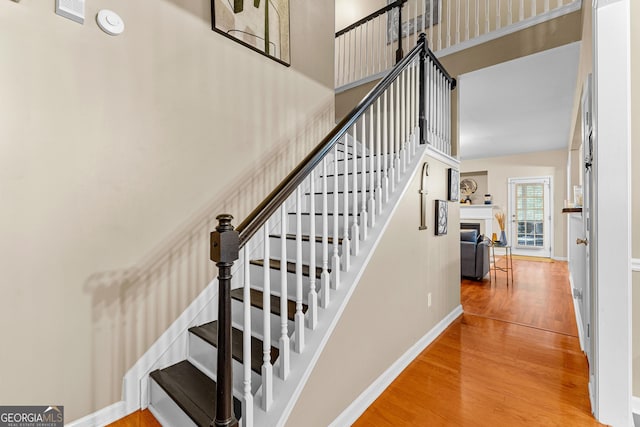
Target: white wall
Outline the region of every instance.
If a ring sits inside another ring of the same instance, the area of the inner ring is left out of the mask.
[[[207,242],[215,214],[227,211],[242,219],[324,135],[333,122],[333,2],[291,2],[291,68],[281,65],[212,31],[209,0],[93,0],[88,2],[84,26],[55,15],[53,0],[0,1],[0,253],[0,333],[3,343],[0,355],[0,401],[4,404],[64,404],[67,422],[119,400],[123,374],[212,278],[212,263],[208,261]],[[127,28],[122,36],[110,37],[98,28],[94,18],[100,8],[116,10],[124,20]]]

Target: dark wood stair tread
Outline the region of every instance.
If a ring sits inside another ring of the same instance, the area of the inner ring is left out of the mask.
[[[287,240],[296,240],[297,236],[294,234],[286,234],[285,236]],[[303,241],[307,242],[311,240],[309,235],[301,235],[302,241]],[[318,235],[315,238],[316,243],[322,243],[322,236]],[[333,237],[329,235],[328,240],[328,244],[331,245],[333,244]],[[280,238],[282,236],[278,234],[272,234],[268,237],[276,238]],[[338,239],[338,243],[341,244],[343,239],[340,236]],[[330,228],[332,228],[332,224],[331,223]]]
[[[189,332],[193,333],[215,347],[217,347],[217,333],[218,325],[217,320],[200,326],[190,328]],[[260,375],[263,361],[263,341],[253,336],[251,338],[251,369]],[[243,331],[234,327],[232,329],[232,358],[242,363],[243,361]],[[280,350],[272,346],[271,349],[271,364],[275,363]]]
[[[193,421],[200,427],[209,427],[215,415],[216,401],[216,383],[186,360],[166,368],[152,372],[150,376]],[[240,419],[241,413],[241,402],[234,397],[233,403],[236,419]]]
[[[279,270],[280,268],[280,260],[276,259],[271,259],[269,264],[270,269]],[[287,262],[287,273],[296,273],[296,262]],[[302,265],[302,272],[303,276],[310,276],[310,267],[307,265]],[[250,263],[251,264],[264,267],[264,260],[259,259],[257,260],[251,260]],[[322,267],[316,267],[316,278],[320,280],[322,272]],[[316,283],[316,289],[319,289],[319,283]],[[330,272],[330,268],[327,270]]]
[[[250,302],[251,306],[258,308],[262,310],[264,306],[263,303],[264,292],[257,289],[250,289]],[[270,310],[272,314],[279,316],[281,315],[280,304],[280,297],[272,294],[270,297],[271,308]],[[287,300],[287,318],[292,321],[294,320],[296,305],[295,301]],[[231,298],[244,302],[243,288],[239,288],[231,291]],[[306,313],[308,306],[303,303],[302,308],[303,313]]]
[[[308,212],[303,212],[302,211],[301,216],[310,216],[310,213]],[[295,215],[298,213],[294,212],[289,212],[288,215]],[[328,216],[332,216],[335,215],[333,212],[328,212]],[[341,212],[337,214],[338,216],[342,216],[345,214]],[[320,216],[323,214],[321,213],[316,213],[315,216]],[[346,214],[349,216],[354,216],[350,213]]]

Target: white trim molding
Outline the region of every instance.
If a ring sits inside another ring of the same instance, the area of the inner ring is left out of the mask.
[[[459,169],[460,165],[460,160],[444,153],[435,148],[432,144],[427,144],[426,153],[427,155],[437,160],[438,160],[447,165]]]
[[[631,401],[632,407],[632,411],[635,415],[636,414],[640,415],[640,397],[632,396],[632,403]]]
[[[101,427],[112,423],[128,415],[126,411],[126,404],[124,401],[120,401],[113,404],[93,413],[65,425],[67,427]]]
[[[568,261],[568,259],[567,257],[553,256],[550,258],[553,259],[555,261]]]
[[[631,71],[630,0],[599,1],[593,12],[594,28],[594,121],[594,196],[595,210],[591,210],[593,234],[591,252],[594,262],[594,287],[593,302],[595,307],[592,319],[594,347],[594,401],[592,406],[596,417],[601,423],[617,426],[632,425],[631,412],[632,389],[631,278],[630,260],[631,256],[631,159],[630,102]]]
[[[442,333],[455,320],[463,313],[462,305],[458,305],[425,335],[409,349],[379,377],[359,396],[331,423],[329,427],[339,427],[353,424],[364,412],[418,355]]]
[[[636,258],[633,258],[631,261],[631,270],[635,272],[640,272],[640,259]]]

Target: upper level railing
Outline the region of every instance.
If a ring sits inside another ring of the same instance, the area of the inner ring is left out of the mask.
[[[335,46],[335,88],[346,89],[353,85],[378,78],[395,63],[397,52],[416,43],[420,33],[425,33],[431,50],[439,57],[479,44],[580,9],[582,0],[401,0],[394,2],[336,33]],[[403,36],[398,40],[399,32]]]
[[[259,279],[262,283],[264,316],[258,333],[263,339],[260,402],[260,414],[269,413],[275,398],[285,398],[274,391],[276,374],[283,381],[295,376],[294,370],[289,371],[290,351],[305,352],[305,331],[327,322],[317,307],[330,308],[330,293],[341,286],[340,271],[349,271],[350,257],[358,255],[360,241],[367,240],[367,234],[400,184],[408,165],[413,161],[417,145],[437,141],[442,152],[451,146],[451,112],[450,93],[456,83],[428,49],[425,35],[417,38],[417,45],[392,68],[375,87],[315,148],[234,231],[230,215],[219,215],[219,225],[211,235],[211,258],[219,268],[217,385],[215,426],[232,426],[237,425],[232,410],[231,321],[231,267],[240,258],[244,293],[243,338],[244,369],[242,418],[244,426],[253,427],[254,412],[253,403],[251,332],[250,291]],[[281,328],[271,326],[271,289],[279,296]],[[279,342],[278,373],[274,374],[271,346],[274,341]],[[256,266],[256,256],[260,258],[264,272],[257,275],[250,265]],[[293,338],[289,341],[288,316],[294,314]],[[302,251],[303,227],[306,241],[311,243],[308,253]],[[295,299],[295,313],[290,312],[286,302]],[[287,239],[293,240],[295,249],[287,253]],[[273,251],[278,251],[279,261],[270,262]],[[308,309],[303,313],[303,301],[308,301]],[[279,238],[279,245],[273,246],[273,237]],[[314,242],[318,242],[321,248],[317,254]],[[271,339],[274,330],[280,339]],[[303,267],[307,272],[303,286]],[[287,280],[292,273],[296,280]]]

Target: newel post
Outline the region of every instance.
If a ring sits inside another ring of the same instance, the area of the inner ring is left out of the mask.
[[[428,44],[425,33],[421,33],[419,37],[419,42],[422,46],[420,53],[419,68],[419,121],[419,144],[426,144],[426,84],[425,78],[427,49],[428,51]]]
[[[228,214],[217,215],[218,224],[215,231],[210,234],[210,259],[215,262],[218,269],[219,292],[218,299],[218,340],[216,406],[215,418],[210,427],[238,427],[238,422],[235,418],[233,411],[232,375],[231,318],[231,269],[234,263],[239,257],[239,234],[231,224],[233,217]]]
[[[404,56],[402,46],[402,9],[404,2],[400,1],[398,8],[398,47],[396,51],[396,64],[400,62]]]

